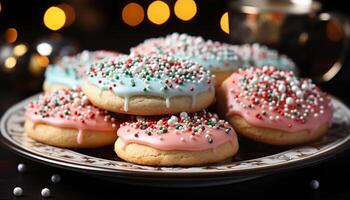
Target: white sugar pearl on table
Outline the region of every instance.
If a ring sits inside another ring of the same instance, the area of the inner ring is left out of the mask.
[[[47,188],[43,188],[41,191],[41,196],[46,198],[49,197],[50,197],[51,193],[50,189]]]
[[[21,163],[20,162],[17,166],[17,171],[22,173],[26,171],[27,168],[25,164]]]
[[[312,180],[310,183],[310,187],[315,190],[319,189],[320,185],[319,181],[315,180]]]
[[[23,189],[20,187],[15,187],[13,190],[13,195],[18,197],[23,195]]]
[[[51,177],[51,181],[54,183],[59,183],[61,180],[61,176],[57,174],[53,174]]]

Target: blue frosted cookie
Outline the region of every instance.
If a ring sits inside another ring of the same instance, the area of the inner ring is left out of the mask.
[[[243,59],[245,68],[246,67],[255,66],[259,67],[264,66],[273,66],[278,68],[285,69],[292,71],[296,74],[297,74],[298,70],[294,62],[289,58],[285,55],[281,54],[279,54],[276,50],[268,48],[267,46],[261,45],[257,43],[252,44],[236,45],[234,46],[235,50],[239,56]]]
[[[84,92],[94,105],[107,110],[115,112],[136,115],[156,115],[171,114],[183,112],[195,112],[206,108],[213,102],[215,93],[215,79],[211,72],[195,62],[188,60],[179,59],[164,55],[150,56],[119,56],[92,64],[87,73],[87,77],[82,87]]]
[[[243,66],[243,62],[237,54],[233,45],[210,40],[205,40],[199,36],[192,36],[185,34],[174,33],[164,37],[156,38],[152,38],[147,40],[135,47],[131,48],[131,54],[140,55],[147,55],[166,54],[180,59],[184,59],[194,61],[202,65],[206,69],[210,70],[216,77],[216,82],[217,86],[234,71]]]
[[[118,55],[118,52],[100,50],[98,51],[86,51],[86,50],[73,56],[66,56],[62,58],[57,62],[49,65],[45,72],[45,79],[43,88],[47,92],[52,92],[58,89],[63,88],[72,88],[81,86],[83,77],[85,73],[85,69],[86,69],[94,62],[100,60]]]

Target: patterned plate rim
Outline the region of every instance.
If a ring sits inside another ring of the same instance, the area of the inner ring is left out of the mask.
[[[213,176],[240,175],[257,174],[259,173],[284,170],[292,168],[302,167],[320,162],[341,151],[347,149],[350,145],[350,127],[346,126],[347,135],[341,139],[337,139],[330,144],[327,145],[322,149],[305,157],[292,158],[284,157],[286,153],[296,151],[294,152],[300,151],[302,155],[303,148],[308,148],[308,146],[295,147],[291,149],[275,154],[248,160],[238,161],[233,163],[221,165],[213,165],[198,167],[152,167],[133,164],[122,161],[112,161],[113,163],[117,163],[118,166],[113,168],[104,166],[99,166],[64,160],[43,155],[31,149],[25,148],[10,138],[6,127],[11,114],[22,109],[29,100],[38,97],[39,93],[19,102],[8,109],[3,116],[1,120],[1,141],[12,150],[19,154],[31,159],[47,164],[59,167],[73,170],[86,172],[85,169],[92,173],[113,176],[133,175],[137,176],[141,175],[146,176]],[[243,163],[247,164],[257,162],[260,160],[269,159],[274,158],[284,161],[276,164],[258,164],[253,167],[246,167],[235,169],[234,167]],[[346,120],[350,122],[350,110],[341,102],[332,96],[332,102],[340,107],[341,111],[346,112]],[[74,154],[91,158],[95,158],[99,160],[109,160],[85,155],[70,149],[65,150]],[[59,148],[49,146],[50,148],[61,149]]]

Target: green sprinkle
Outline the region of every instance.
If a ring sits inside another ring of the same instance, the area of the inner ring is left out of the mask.
[[[183,126],[181,124],[177,124],[175,128],[177,129],[177,130],[181,128]]]

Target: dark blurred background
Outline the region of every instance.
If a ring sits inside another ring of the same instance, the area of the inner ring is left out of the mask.
[[[101,49],[107,49],[128,53],[129,48],[150,37],[162,36],[174,32],[183,32],[195,35],[200,35],[207,39],[212,39],[227,42],[233,42],[232,38],[229,33],[229,18],[227,14],[229,4],[235,3],[235,1],[215,0],[168,0],[163,1],[143,0],[116,0],[112,1],[82,0],[51,1],[29,0],[25,1],[15,0],[0,0],[0,84],[1,116],[6,108],[20,99],[40,91],[44,72],[46,66],[61,56],[75,53],[84,49],[92,50]],[[319,83],[325,90],[346,101],[350,100],[350,96],[345,90],[350,86],[349,73],[349,61],[346,61],[340,72],[330,81]],[[344,36],[336,25],[325,22],[322,27],[325,28],[326,37],[330,37],[331,42],[330,46],[336,50],[329,49],[327,54],[337,54],[340,47],[336,45],[342,42]],[[348,17],[350,9],[346,1],[336,0],[322,0],[323,7],[320,12],[331,11],[337,11]],[[319,62],[329,67],[333,60],[322,61],[308,53],[318,49],[325,49],[323,45],[308,47],[308,51],[297,51],[299,55],[315,63]],[[301,69],[302,75],[311,76],[318,72],[317,65],[310,64],[304,60],[300,61],[296,60]],[[288,54],[285,48],[280,51]],[[305,39],[304,35],[300,35],[301,40]],[[235,27],[231,27],[231,32],[235,30]],[[290,40],[286,35],[285,40]]]

